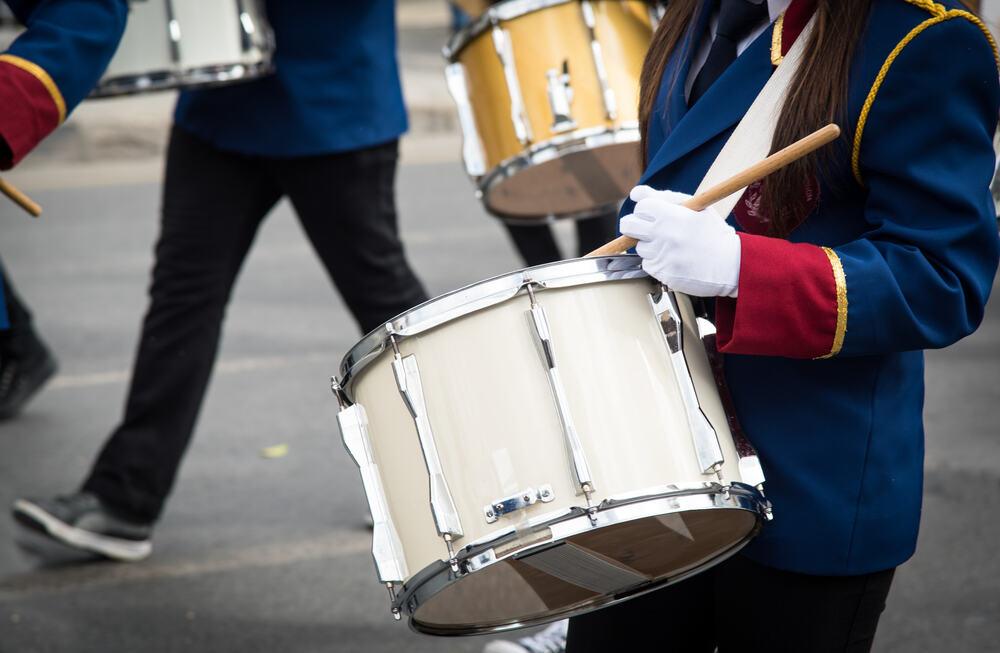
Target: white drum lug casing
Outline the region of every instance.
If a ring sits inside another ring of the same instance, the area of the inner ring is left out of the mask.
[[[359,404],[346,405],[338,382],[335,377],[331,381],[331,387],[341,406],[337,416],[337,422],[343,443],[359,469],[373,524],[373,534],[372,553],[380,582],[387,584],[403,583],[410,575],[406,564],[405,555],[399,536],[391,517],[380,471],[376,462],[368,430],[368,420],[364,407]]]
[[[460,63],[452,63],[445,67],[445,72],[448,90],[456,105],[459,122],[463,137],[463,161],[468,175],[476,179],[487,172],[481,138],[475,123],[475,118],[469,98],[465,67]]]
[[[394,357],[391,363],[399,393],[414,421],[430,483],[430,503],[438,532],[450,545],[453,540],[462,537],[463,531],[454,500],[443,471],[437,446],[428,416],[421,379],[415,356],[411,355],[402,358],[397,348],[393,337]]]
[[[686,416],[694,442],[699,464],[704,474],[719,474],[725,461],[716,430],[703,412],[696,390],[692,381],[684,349],[684,326],[680,311],[672,292],[662,286],[660,292],[649,296],[650,305],[654,315],[660,323],[674,373],[681,394]]]

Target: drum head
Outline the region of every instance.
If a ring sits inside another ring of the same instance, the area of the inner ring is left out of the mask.
[[[573,217],[590,213],[596,208],[609,205],[614,206],[626,197],[641,175],[638,144],[633,141],[565,153],[553,159],[531,164],[519,170],[501,170],[484,191],[484,199],[487,209],[498,216],[522,220],[538,219],[543,220],[553,217]]]
[[[420,605],[413,614],[411,624],[418,631],[439,635],[469,635],[533,625],[585,612],[630,598],[701,571],[724,559],[740,548],[756,531],[758,519],[754,511],[739,509],[710,509],[647,517],[584,532],[550,546],[495,563],[446,586]]]

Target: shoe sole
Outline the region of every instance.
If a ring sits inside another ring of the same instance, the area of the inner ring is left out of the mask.
[[[101,555],[114,560],[126,562],[135,562],[148,557],[152,551],[152,544],[149,540],[135,541],[101,535],[72,526],[55,517],[34,503],[24,500],[16,500],[13,506],[14,515],[19,522],[48,536],[55,540],[72,547]]]

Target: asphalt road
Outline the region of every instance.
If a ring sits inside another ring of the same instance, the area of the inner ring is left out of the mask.
[[[153,558],[135,565],[42,563],[9,520],[0,516],[0,653],[56,651],[145,652],[200,651],[479,651],[483,639],[441,640],[418,635],[390,619],[384,590],[374,581],[358,475],[336,436],[327,379],[359,334],[311,252],[286,203],[265,224],[244,270],[227,319],[222,354],[193,445],[165,517],[157,529]],[[0,424],[0,506],[19,496],[72,491],[121,410],[144,301],[159,199],[155,183],[73,185],[36,192],[47,216],[34,223],[0,204],[0,251],[17,284],[35,309],[38,325],[62,361],[60,375],[19,420]],[[995,301],[981,331],[953,348],[928,356],[928,466],[923,530],[917,557],[899,571],[877,641],[878,652],[1000,651],[1000,519],[1000,432],[995,415],[1000,402],[1000,311]],[[401,224],[414,266],[433,294],[518,267],[501,230],[482,213],[456,163],[411,164],[402,167],[399,185]],[[286,457],[262,458],[262,448],[287,443]]]

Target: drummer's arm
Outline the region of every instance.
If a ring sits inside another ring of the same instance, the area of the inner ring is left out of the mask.
[[[982,320],[1000,255],[994,212],[988,188],[993,168],[992,140],[1000,97],[994,53],[978,27],[962,19],[931,26],[902,51],[878,92],[859,139],[855,172],[866,193],[863,219],[869,224],[862,237],[829,248],[741,233],[741,264],[737,298],[718,300],[716,314],[720,349],[726,353],[804,358],[866,355],[944,347],[974,331]],[[963,51],[963,66],[954,66],[942,52]]]
[[[0,57],[0,147],[0,169],[7,169],[16,164],[44,138],[63,122],[70,111],[87,95],[107,66],[123,33],[128,10],[126,0],[8,0],[9,6],[27,28]]]

